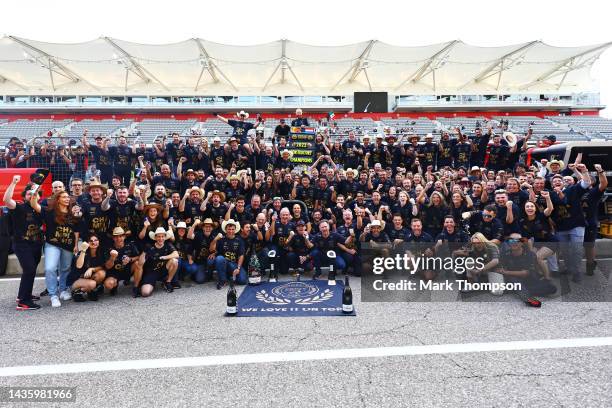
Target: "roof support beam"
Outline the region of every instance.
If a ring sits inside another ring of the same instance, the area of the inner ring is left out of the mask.
[[[607,42],[567,58],[559,63],[558,65],[541,75],[533,81],[520,87],[521,90],[527,89],[535,85],[545,81],[563,75],[561,82],[557,85],[557,89],[560,89],[568,73],[586,67],[591,66],[599,57],[601,53],[608,47],[612,46],[612,42]],[[592,55],[588,58],[582,60],[580,59],[594,53],[598,53],[596,55]]]
[[[448,43],[439,51],[430,57],[428,59],[423,65],[407,78],[399,85],[394,89],[397,90],[401,88],[409,82],[415,83],[419,81],[426,76],[433,72],[440,67],[440,62],[446,57],[453,47],[461,42],[458,40],[453,40]],[[435,84],[434,87],[435,90]]]
[[[81,82],[86,84],[96,90],[100,89],[67,67],[63,64],[59,62],[57,58],[17,37],[11,36],[7,36],[13,41],[38,55],[37,59],[35,60],[49,70],[51,78],[51,86],[54,91],[56,90],[53,78],[53,72],[64,77],[75,83]]]
[[[167,91],[171,90],[162,82],[158,79],[145,68],[135,60],[133,56],[126,51],[117,44],[109,37],[102,37],[108,43],[123,56],[126,68],[135,74],[139,77],[146,83],[155,82]]]
[[[275,68],[272,73],[268,78],[262,89],[263,92],[267,88],[278,71],[281,70],[281,76],[280,83],[282,84],[286,83],[286,71],[288,70],[295,80],[301,90],[304,91],[304,89],[300,81],[295,73],[289,64],[286,55],[286,39],[281,39],[281,53],[279,62]]]
[[[520,46],[516,49],[502,56],[489,66],[459,88],[459,90],[463,89],[471,84],[481,82],[495,75],[498,75],[498,77],[496,89],[499,90],[499,88],[503,71],[507,70],[518,64],[524,54],[530,49],[536,45],[542,42],[538,40],[527,43]]]
[[[11,79],[6,77],[6,76],[0,74],[0,83],[4,83],[8,82],[11,83],[19,88],[23,90],[28,90],[28,88]]]
[[[210,56],[199,38],[194,38],[192,39],[197,45],[199,50],[200,56],[203,62],[203,66],[198,78],[194,91],[197,91],[203,74],[205,70],[209,73],[214,83],[220,82],[218,75],[220,75],[226,82],[230,84],[235,91],[239,90],[219,68],[214,62]]]
[[[330,90],[331,91],[335,90],[344,80],[350,73],[351,75],[348,81],[349,83],[354,81],[361,71],[366,68],[364,64],[368,57],[373,47],[377,40],[370,40],[360,55],[355,62],[336,83]]]

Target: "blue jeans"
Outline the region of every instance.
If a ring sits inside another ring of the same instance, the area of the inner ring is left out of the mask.
[[[583,251],[583,246],[585,227],[576,227],[566,231],[557,231],[556,235],[560,243],[559,248],[565,263],[566,269],[571,272],[575,276],[582,276],[581,266]]]
[[[49,296],[57,296],[63,291],[67,289],[67,278],[70,272],[73,256],[72,252],[50,244],[46,243],[44,247],[44,261],[45,281]],[[59,294],[58,291],[58,274],[59,276]]]
[[[192,276],[192,280],[197,283],[200,284],[210,281],[212,278],[212,270],[215,264],[215,259],[207,259],[205,264],[198,264],[196,273]]]
[[[198,270],[198,265],[194,263],[195,264],[189,264],[188,260],[183,259],[179,259],[179,264],[177,272],[175,276],[179,279],[183,279],[186,277],[191,277],[194,281]]]
[[[359,253],[352,255],[348,253],[343,251],[339,251],[340,257],[345,262],[346,267],[351,266],[353,267],[353,276],[361,276],[362,272],[362,262]]]
[[[336,273],[341,270],[346,270],[346,264],[344,260],[340,255],[340,250],[336,251],[336,257],[333,263],[332,259],[327,257],[327,254],[322,253],[319,249],[315,249],[310,253],[313,258],[314,266],[317,272],[321,272],[321,267],[327,267],[332,265],[332,262],[334,265],[334,270]]]
[[[224,257],[219,255],[215,259],[215,269],[217,270],[218,278],[218,282],[225,283],[232,274],[233,270],[237,269],[237,263],[229,261]],[[247,284],[247,273],[244,267],[241,267],[239,273],[236,277],[235,283],[239,284]]]

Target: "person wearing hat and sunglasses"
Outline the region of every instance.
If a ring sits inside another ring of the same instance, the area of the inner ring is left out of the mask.
[[[436,162],[439,152],[439,148],[437,144],[433,143],[433,133],[429,133],[425,135],[425,143],[419,145],[418,150],[417,149],[419,155],[421,164],[424,169],[426,169],[430,166],[433,166],[434,171],[436,168]]]
[[[134,244],[126,241],[127,236],[126,232],[122,227],[118,226],[113,229],[112,234],[112,244],[107,251],[105,257],[106,260],[104,266],[106,270],[106,277],[103,283],[105,288],[110,291],[110,295],[116,295],[119,281],[129,282],[132,276],[134,277],[134,285],[132,290],[134,298],[139,295],[138,290],[142,276],[142,271],[143,265],[140,258],[140,253]]]
[[[256,125],[252,123],[246,121],[250,115],[248,113],[242,110],[236,114],[237,119],[228,119],[222,116],[217,114],[216,117],[223,122],[227,124],[233,128],[233,132],[232,136],[237,138],[241,146],[245,148],[251,155],[253,152],[252,148],[249,146],[247,137],[248,133],[251,129],[255,130]],[[258,122],[262,119],[258,118]]]
[[[217,234],[210,247],[211,252],[216,252],[215,266],[218,276],[217,289],[220,289],[227,284],[228,279],[232,279],[238,284],[246,284],[247,280],[247,274],[243,264],[245,260],[245,251],[244,241],[236,235],[240,230],[240,226],[238,222],[231,219],[223,221],[221,228],[225,236],[221,233]]]
[[[141,296],[146,297],[150,296],[153,292],[157,281],[162,281],[164,290],[170,294],[174,289],[172,281],[178,269],[178,265],[179,253],[170,241],[173,236],[172,230],[166,231],[162,226],[153,231],[149,232],[149,238],[154,240],[154,244],[141,254],[140,261],[143,265],[143,276],[141,282],[140,292]]]
[[[194,260],[194,253],[193,240],[189,239],[187,225],[184,221],[180,221],[176,226],[172,225],[170,226],[175,230],[174,237],[174,245],[179,254],[179,263],[173,286],[176,289],[181,287],[177,280],[183,280],[188,277],[195,281],[195,278],[198,271],[198,266]]]

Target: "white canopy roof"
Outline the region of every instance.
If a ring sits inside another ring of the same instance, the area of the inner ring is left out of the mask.
[[[500,93],[583,92],[596,90],[590,76],[590,68],[612,42],[581,47],[555,47],[539,41],[496,47],[482,47],[469,45],[457,40],[446,43],[410,47],[393,45],[374,40],[340,46],[316,46],[284,40],[249,46],[226,45],[195,38],[172,44],[141,44],[105,37],[82,43],[58,44],[7,36],[0,39],[0,94],[25,95],[257,95],[319,95],[350,94],[355,91],[386,91],[392,94],[467,94]]]

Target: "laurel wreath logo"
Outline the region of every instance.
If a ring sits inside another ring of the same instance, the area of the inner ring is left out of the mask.
[[[285,299],[269,295],[264,289],[256,293],[256,298],[261,301],[270,304],[279,305],[283,305],[290,304],[292,300],[288,299]]]
[[[316,303],[320,303],[328,300],[332,298],[333,297],[333,293],[330,289],[326,289],[319,295],[313,296],[315,297],[299,299],[295,300],[295,304],[304,305],[308,305]]]
[[[293,302],[298,305],[309,305],[324,302],[331,299],[333,297],[333,293],[330,289],[326,289],[319,295],[312,297],[300,299],[297,299]],[[273,296],[269,294],[263,289],[256,293],[256,298],[261,301],[265,303],[277,305],[287,305],[291,303],[291,299],[286,299]]]

